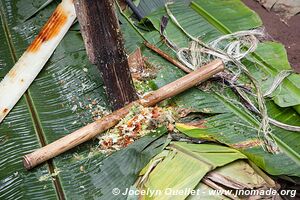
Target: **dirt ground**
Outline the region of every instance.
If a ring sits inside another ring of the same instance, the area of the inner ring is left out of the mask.
[[[300,73],[300,15],[295,16],[290,19],[285,23],[281,20],[279,16],[272,12],[269,12],[258,3],[254,0],[243,0],[244,3],[259,14],[262,19],[267,32],[270,35],[271,39],[278,41],[284,44],[288,52],[289,61],[296,71]]]

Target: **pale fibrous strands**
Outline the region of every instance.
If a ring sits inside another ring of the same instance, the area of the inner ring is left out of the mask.
[[[219,75],[222,76],[232,77],[231,80],[227,80],[234,86],[237,92],[256,112],[260,118],[260,124],[258,128],[258,137],[263,139],[265,145],[262,147],[273,153],[278,153],[279,149],[274,138],[273,139],[270,123],[285,129],[290,130],[299,131],[300,127],[290,126],[269,118],[268,115],[264,97],[270,95],[291,72],[283,72],[274,81],[271,88],[263,95],[259,82],[252,75],[240,60],[246,57],[251,53],[255,51],[259,42],[259,38],[263,38],[265,34],[263,29],[259,29],[243,31],[240,31],[222,36],[206,44],[199,38],[193,36],[184,29],[180,24],[169,8],[169,6],[173,2],[166,2],[165,8],[169,17],[172,21],[185,35],[191,39],[191,41],[188,47],[179,48],[175,45],[178,48],[174,49],[177,53],[177,58],[190,69],[195,70],[200,66],[209,62],[214,59],[221,58],[226,65],[227,69],[224,75]],[[257,100],[254,105],[242,89],[235,87],[235,83],[240,77],[241,73],[245,74],[253,84],[256,93],[251,95]],[[168,38],[169,43],[173,43]],[[229,72],[232,75],[227,76]],[[255,104],[257,104],[258,108],[256,108]],[[164,37],[168,37],[165,34]]]

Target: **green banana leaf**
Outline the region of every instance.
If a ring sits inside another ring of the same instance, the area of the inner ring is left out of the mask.
[[[254,59],[249,58],[255,66],[250,64],[250,69],[253,74],[255,74],[265,90],[269,88],[273,81],[275,76],[279,73],[284,70],[290,70],[292,69],[288,61],[286,50],[282,44],[273,42],[266,42],[262,44],[264,45],[259,45],[255,53]],[[292,74],[287,78],[286,78],[280,86],[273,92],[272,97],[275,103],[281,107],[287,107],[294,106],[294,109],[299,113],[300,94],[299,90],[300,84],[299,74]],[[269,79],[265,79],[266,76]]]
[[[150,1],[144,0],[140,0],[139,4],[138,2],[138,7],[141,12],[144,16],[146,16],[150,14],[160,8],[165,6],[166,1],[164,0],[154,0]],[[186,3],[186,4],[191,2],[191,0],[176,0],[173,2],[181,2]]]
[[[28,172],[23,168],[22,161],[22,157],[23,155],[32,151],[32,149],[39,148],[40,144],[35,133],[35,128],[32,122],[31,114],[29,112],[25,98],[22,98],[11,113],[7,118],[5,123],[0,125],[0,153],[1,151],[0,160],[0,199],[40,199],[41,196],[47,199],[56,199],[57,195],[56,194],[55,187],[52,181],[45,181],[42,185],[39,181],[39,178],[49,173],[47,164],[37,168],[32,171]]]
[[[226,139],[226,144],[232,144],[250,141],[257,139],[258,122],[255,116],[240,107],[236,97],[226,90],[217,96],[212,93],[199,91],[193,89],[172,99],[179,105],[189,109],[193,112],[200,112],[204,114],[222,114],[205,119],[213,130],[214,134],[213,138],[218,141]],[[209,41],[217,37],[222,34],[261,26],[261,21],[255,13],[242,5],[240,1],[201,1],[195,0],[192,4],[178,3],[169,6],[173,14],[184,28],[195,37],[199,36],[204,41]],[[299,176],[299,166],[300,161],[298,141],[299,141],[299,133],[288,131],[273,127],[273,131],[276,140],[282,151],[279,155],[272,155],[266,152],[259,146],[255,148],[249,148],[250,154],[247,154],[253,161],[269,173],[276,175],[284,174],[292,176]],[[269,88],[274,77],[283,69],[291,69],[287,59],[286,52],[281,44],[267,42],[260,44],[256,52],[244,61],[255,77],[259,77],[264,89]],[[273,99],[275,103],[279,104],[276,99],[281,98],[287,98],[296,104],[296,98],[289,98],[300,94],[297,88],[294,87],[299,79],[299,75],[292,75],[275,91]],[[160,62],[159,66],[164,66],[159,72],[158,76],[154,81],[158,87],[164,85],[180,76],[180,72],[168,65],[164,61],[156,60]],[[181,47],[187,46],[188,39],[176,25],[169,21],[166,31],[167,37]],[[161,8],[151,14],[147,17],[158,31],[160,29],[160,20],[163,15],[167,15],[165,9]],[[163,43],[158,40],[159,34],[158,32],[155,38],[153,33],[146,35],[147,39],[164,50],[168,49]],[[291,112],[286,114],[299,119],[299,115],[292,109],[287,109]],[[278,112],[274,114],[270,107],[269,112],[271,116],[282,115],[282,111],[277,109]],[[290,88],[281,93],[288,94],[291,96],[278,95],[278,91],[282,91],[288,87]],[[211,138],[213,135],[204,133],[200,138]],[[276,73],[267,73],[270,71],[262,69],[276,69]],[[293,120],[280,120],[291,125]],[[201,9],[200,5],[205,7],[205,12]],[[148,55],[149,53],[146,49],[143,54]],[[219,17],[218,13],[222,13],[223,17]],[[236,23],[231,23],[228,21],[236,21]],[[224,95],[227,98],[219,98]],[[290,80],[294,80],[293,85]],[[259,67],[260,71],[255,69]],[[276,59],[272,58],[276,55]],[[233,24],[237,26],[232,27]]]
[[[160,193],[149,193],[143,196],[140,195],[140,199],[195,199],[207,197],[211,194],[211,198],[213,198],[213,193],[208,191],[209,186],[206,185],[204,179],[208,181],[212,181],[217,184],[221,184],[227,188],[242,190],[247,188],[250,189],[265,187],[275,187],[274,181],[266,176],[262,172],[261,176],[253,169],[244,161],[237,161],[237,160],[247,158],[238,151],[224,146],[213,144],[191,144],[183,142],[172,142],[163,152],[154,157],[148,165],[142,170],[135,186],[146,191],[160,191]],[[180,195],[179,191],[190,191],[194,189],[198,192],[194,194],[190,192],[182,192]],[[233,196],[234,193],[228,196]]]
[[[198,37],[205,42],[211,41],[221,35],[232,33],[238,31],[256,28],[262,26],[262,23],[258,15],[248,8],[239,0],[220,1],[218,0],[194,0],[190,4],[178,2],[168,6],[172,13],[183,28],[194,37]],[[261,77],[268,77],[271,81],[282,70],[292,70],[286,58],[286,51],[279,45],[274,44],[269,46],[260,46],[248,59],[257,64],[259,68],[258,72]],[[276,104],[283,107],[295,106],[295,110],[299,110],[300,98],[300,90],[299,86],[300,75],[293,74],[282,83],[282,92],[275,92],[273,98]],[[173,22],[170,21],[166,29],[166,34],[168,38],[180,47],[187,47],[188,38],[186,36]],[[160,29],[160,21],[162,16],[167,14],[165,8],[161,8],[147,16],[147,17],[158,31]],[[161,45],[159,38],[151,35],[150,42],[158,45]],[[265,85],[270,87],[272,82],[270,81],[265,81]],[[271,56],[275,55],[275,59]]]
[[[123,189],[132,185],[140,170],[151,158],[162,150],[166,138],[144,138],[129,148],[106,157],[93,150],[98,141],[89,142],[78,147],[29,172],[25,171],[21,162],[21,157],[39,147],[49,143],[93,121],[92,111],[98,108],[88,106],[94,100],[105,109],[109,109],[100,75],[96,67],[90,64],[87,58],[81,36],[78,30],[78,25],[75,24],[68,33],[60,44],[47,64],[24,96],[0,126],[0,199],[55,199],[59,198],[74,199],[82,198],[95,199],[124,199],[124,197],[112,196],[110,191],[117,186]],[[57,0],[52,3],[33,16],[31,15],[45,3],[38,0],[0,0],[0,7],[0,81],[32,41],[57,5]],[[231,110],[225,106],[215,95],[196,89],[192,89],[173,99],[181,107],[189,108],[194,112],[199,112],[207,114],[230,114]],[[189,16],[185,21],[186,28],[197,36],[203,36],[203,41],[208,41],[224,33],[218,25],[207,17],[202,17],[196,7],[183,6],[175,4],[181,17]],[[252,28],[260,26],[261,22],[255,13],[248,9],[238,1],[232,1],[230,5],[221,0],[225,14],[229,9],[228,17],[236,22],[231,31],[241,30],[245,28]],[[146,33],[135,28],[126,17],[120,16],[127,49],[129,53],[142,43],[143,37],[165,50],[171,51],[159,41],[159,35],[156,30]],[[150,83],[151,86],[160,87],[184,75],[181,71],[152,52],[143,47],[143,53],[152,63],[160,68],[157,78]],[[180,45],[186,46],[189,40],[171,22],[167,29],[168,36],[174,34],[173,39]],[[297,138],[291,132],[283,132],[282,136],[277,136],[287,144],[295,144]],[[149,17],[155,28],[159,28],[158,23],[163,10],[156,11]],[[297,155],[293,161],[288,157],[284,159],[293,167]],[[279,174],[295,175],[295,168],[289,173],[283,170]],[[216,19],[219,10],[212,14]],[[246,11],[247,15],[241,16],[240,13]],[[278,108],[274,105],[274,112],[277,113]],[[206,11],[212,15],[208,6]],[[295,151],[300,152],[292,148],[291,155]],[[220,23],[227,24],[219,18]],[[141,1],[149,5],[149,1]],[[236,9],[238,13],[231,13]],[[218,4],[215,0],[210,2]],[[290,108],[285,113],[289,114]],[[57,176],[54,171],[59,171]],[[53,177],[48,175],[54,173]],[[203,3],[196,1],[197,4]]]
[[[88,60],[80,33],[72,29],[64,38],[42,71],[22,99],[0,126],[1,157],[0,164],[0,199],[70,199],[87,198],[106,199],[111,196],[111,190],[115,187],[129,187],[135,180],[141,168],[155,155],[161,150],[166,138],[148,137],[144,138],[129,148],[107,157],[92,149],[99,145],[97,141],[89,142],[78,147],[29,172],[25,170],[22,164],[22,156],[42,146],[58,139],[93,121],[92,112],[98,108],[92,105],[92,101],[96,101],[98,106],[109,109],[100,74],[95,66],[91,65]],[[37,34],[57,5],[56,1],[26,21],[23,21],[44,3],[37,0],[16,0],[8,1],[4,0],[0,2],[1,25],[0,32],[1,46],[0,75],[1,79],[14,64]]]
[[[278,145],[282,152],[275,154],[271,154],[265,151],[262,147],[262,142],[257,135],[258,124],[255,118],[254,118],[245,110],[233,104],[226,98],[218,96],[220,99],[232,112],[225,113],[206,118],[200,121],[197,125],[177,124],[178,130],[191,137],[205,139],[222,143],[239,150],[246,155],[247,155],[250,160],[270,174],[275,175],[281,175],[285,174],[289,176],[299,176],[300,167],[299,158],[299,152],[300,152],[298,143],[300,136],[298,133],[288,131],[273,127],[273,133]],[[290,108],[283,110],[279,109],[273,102],[269,102],[269,113],[277,119],[286,122],[293,121],[293,124],[299,126],[298,122],[300,118],[297,112]]]
[[[253,115],[237,104],[232,103],[233,97],[226,92],[221,95],[215,95],[230,111],[202,119],[197,127],[183,124],[177,124],[177,127],[180,131],[193,138],[206,139],[219,142],[240,150],[242,152],[257,165],[272,175],[280,175],[285,174],[291,176],[299,176],[300,164],[299,145],[300,135],[296,132],[287,131],[276,127],[272,127],[274,136],[282,152],[278,154],[271,154],[265,151],[261,146],[261,142],[258,138],[257,132],[258,128],[258,122]],[[268,101],[267,104],[269,116],[270,116],[279,121],[293,125],[300,126],[300,115],[292,108],[281,108],[272,101]]]
[[[162,151],[166,140],[164,137],[161,138],[146,136],[129,147],[106,157],[96,152],[96,153],[89,156],[90,152],[85,154],[82,150],[75,160],[73,155],[69,153],[69,154],[62,157],[59,162],[65,162],[64,167],[59,175],[65,196],[69,199],[118,199],[122,200],[125,196],[113,196],[112,191],[115,187],[122,191],[131,186],[135,181],[141,169],[149,162],[152,157]]]

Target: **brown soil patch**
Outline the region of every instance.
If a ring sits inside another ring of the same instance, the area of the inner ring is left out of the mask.
[[[279,16],[272,12],[267,11],[266,9],[262,7],[259,3],[254,0],[243,0],[244,3],[258,14],[262,19],[267,32],[273,40],[278,41],[284,44],[286,48],[288,53],[288,57],[291,64],[297,72],[300,72],[300,14],[293,17],[285,23],[281,20]]]

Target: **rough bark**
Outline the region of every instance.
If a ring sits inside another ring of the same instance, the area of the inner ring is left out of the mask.
[[[82,34],[90,61],[98,67],[102,76],[110,103],[113,109],[116,110],[137,99],[137,96],[133,84],[124,47],[123,39],[119,24],[114,7],[114,1],[110,0],[75,0],[75,6],[77,15],[80,25]]]

